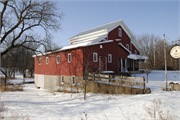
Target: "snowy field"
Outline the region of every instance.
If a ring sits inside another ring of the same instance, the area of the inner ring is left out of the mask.
[[[7,110],[2,113],[3,116],[10,116],[12,112],[17,113],[21,116],[22,113],[25,117],[28,113],[28,115],[31,120],[82,120],[80,119],[87,120],[140,120],[145,119],[149,120],[151,118],[145,109],[145,107],[149,107],[149,108],[153,109],[153,100],[156,99],[156,100],[161,99],[161,109],[165,115],[168,110],[172,117],[176,120],[180,120],[180,91],[161,91],[165,86],[165,76],[164,71],[152,71],[149,75],[149,82],[145,87],[150,87],[152,92],[151,94],[133,95],[105,95],[89,93],[87,95],[87,100],[83,100],[83,93],[73,93],[75,94],[67,93],[62,93],[54,92],[56,93],[51,93],[44,89],[38,89],[34,87],[34,84],[24,84],[24,91],[14,92],[7,92],[1,93],[1,101],[4,103]],[[180,83],[180,71],[168,71],[168,83],[172,81]],[[16,76],[16,79],[11,82],[22,82],[22,76]],[[135,74],[131,76],[142,77],[144,76],[146,79],[146,74]],[[33,81],[34,79],[27,78],[26,81]]]

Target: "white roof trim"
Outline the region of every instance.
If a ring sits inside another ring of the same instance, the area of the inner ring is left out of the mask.
[[[102,29],[104,30],[100,30],[86,34],[78,36],[68,39],[68,41],[74,41],[79,40],[77,41],[81,40],[93,37],[95,37],[107,34],[107,29]]]
[[[143,56],[134,54],[130,54],[130,56],[129,54],[127,58],[137,60],[139,59],[146,60],[149,58],[147,56]]]
[[[90,46],[100,44],[109,43],[114,41],[112,40],[107,40],[109,41],[99,42],[94,42],[94,43],[90,41],[89,42],[85,42],[77,44],[72,44],[68,46],[66,46],[58,50],[51,52],[44,53],[42,54],[35,55],[31,56],[34,57],[46,55],[53,53],[60,52],[61,51],[68,50],[76,48]]]
[[[123,43],[119,43],[118,45],[122,46],[124,49],[130,53],[131,53],[126,47],[121,44]]]

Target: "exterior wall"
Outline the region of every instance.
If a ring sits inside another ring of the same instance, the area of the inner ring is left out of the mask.
[[[112,56],[112,63],[108,63],[108,59],[106,62],[107,62],[107,71],[114,71],[116,75],[117,73],[118,75],[119,67],[119,58],[126,59],[129,54],[125,49],[118,45],[120,43],[122,43],[126,48],[126,44],[130,45],[129,46],[129,50],[133,52],[131,53],[135,53],[135,49],[136,50],[138,55],[139,53],[139,52],[134,46],[131,42],[131,40],[124,30],[119,26],[113,30],[109,32],[108,36],[108,40],[114,40],[113,42],[99,44],[97,45],[89,46],[84,48],[83,51],[84,60],[83,60],[86,64],[87,59],[86,59],[87,57],[92,65],[89,65],[89,71],[98,72],[99,72],[99,68],[100,64],[99,56],[102,56],[108,58],[108,54],[111,54]],[[98,60],[97,62],[93,62],[93,52],[97,53],[98,55]],[[122,31],[122,37],[119,37],[118,30],[120,27]],[[132,62],[131,64],[132,60],[130,60],[130,65],[131,69],[133,65]],[[115,41],[115,38],[116,39],[122,39],[119,41]],[[100,44],[102,47],[103,48],[100,48]],[[88,57],[90,54],[90,58]],[[88,55],[85,54],[89,53],[88,54]],[[122,64],[125,65],[125,63]],[[85,68],[84,69],[85,71]]]
[[[136,49],[137,53],[137,54],[141,54],[139,52],[134,46],[131,42],[131,40],[127,34],[126,33],[121,26],[119,26],[113,30],[109,32],[108,37],[109,40],[122,39],[118,42],[121,42],[126,48],[126,44],[130,45],[129,46],[129,50],[134,54]],[[122,32],[122,37],[119,37],[119,33],[118,35],[119,30],[117,29],[121,28]]]
[[[112,56],[112,62],[110,63],[108,63],[108,59],[106,59],[107,67],[107,71],[114,71],[117,75],[119,70],[118,63],[118,59],[120,58],[124,58],[125,60],[129,54],[125,49],[118,45],[121,42],[119,41],[112,41],[114,42],[100,44],[86,47],[83,49],[84,57],[84,63],[88,62],[87,61],[87,57],[89,60],[90,65],[88,66],[89,70],[90,71],[95,72],[99,72],[99,68],[100,62],[99,58],[100,56],[108,58],[108,54],[111,54]],[[98,55],[98,60],[97,62],[93,62],[93,53],[97,53]],[[102,48],[99,47],[102,46]],[[90,51],[92,52],[88,52],[89,51]],[[88,53],[88,55],[86,54]],[[85,68],[84,69],[85,71]]]
[[[64,83],[61,83],[61,76],[57,75],[47,75],[35,74],[36,78],[35,76],[35,81],[40,81],[38,78],[40,78],[37,76],[44,76],[44,87],[40,86],[39,85],[37,82],[35,82],[35,86],[38,87],[44,88],[49,90],[52,91],[67,91],[78,92],[82,92],[82,86],[79,81],[83,79],[83,77],[82,76],[78,76],[76,77],[75,75],[75,84],[72,84],[72,76],[64,76]]]
[[[82,76],[83,64],[83,53],[81,49],[82,48],[77,48],[79,49],[74,49],[60,52],[56,54],[47,55],[47,56],[36,57],[35,60],[35,74],[53,75],[66,75],[73,76],[71,75],[78,76]],[[71,53],[71,62],[68,62],[68,54]],[[57,61],[57,55],[61,56],[60,57],[60,61],[58,65]],[[48,57],[50,63],[46,64],[46,57]],[[41,63],[39,66],[39,59],[41,59]]]

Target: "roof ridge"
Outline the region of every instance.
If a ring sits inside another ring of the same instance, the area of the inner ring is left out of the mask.
[[[84,30],[86,31],[81,31],[81,32],[68,39],[69,40],[75,37],[80,36],[84,34],[88,34],[85,32],[89,31],[93,31],[91,30],[96,29],[106,26],[110,26],[109,25],[119,22],[124,20],[121,19],[120,20],[106,24],[96,27],[90,29]]]
[[[93,29],[101,27],[107,25],[118,22],[122,21],[122,19],[120,19],[120,20],[112,22],[102,25],[101,25],[97,27],[92,28],[87,30],[81,31],[82,32],[88,31]]]

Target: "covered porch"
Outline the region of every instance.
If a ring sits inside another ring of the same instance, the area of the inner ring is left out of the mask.
[[[126,73],[131,71],[131,72],[135,71],[139,71],[139,62],[143,62],[148,59],[146,56],[144,56],[133,54],[129,54],[131,55],[128,55],[126,59],[121,58],[120,57],[118,61],[119,71],[118,73],[120,74],[121,73]]]

